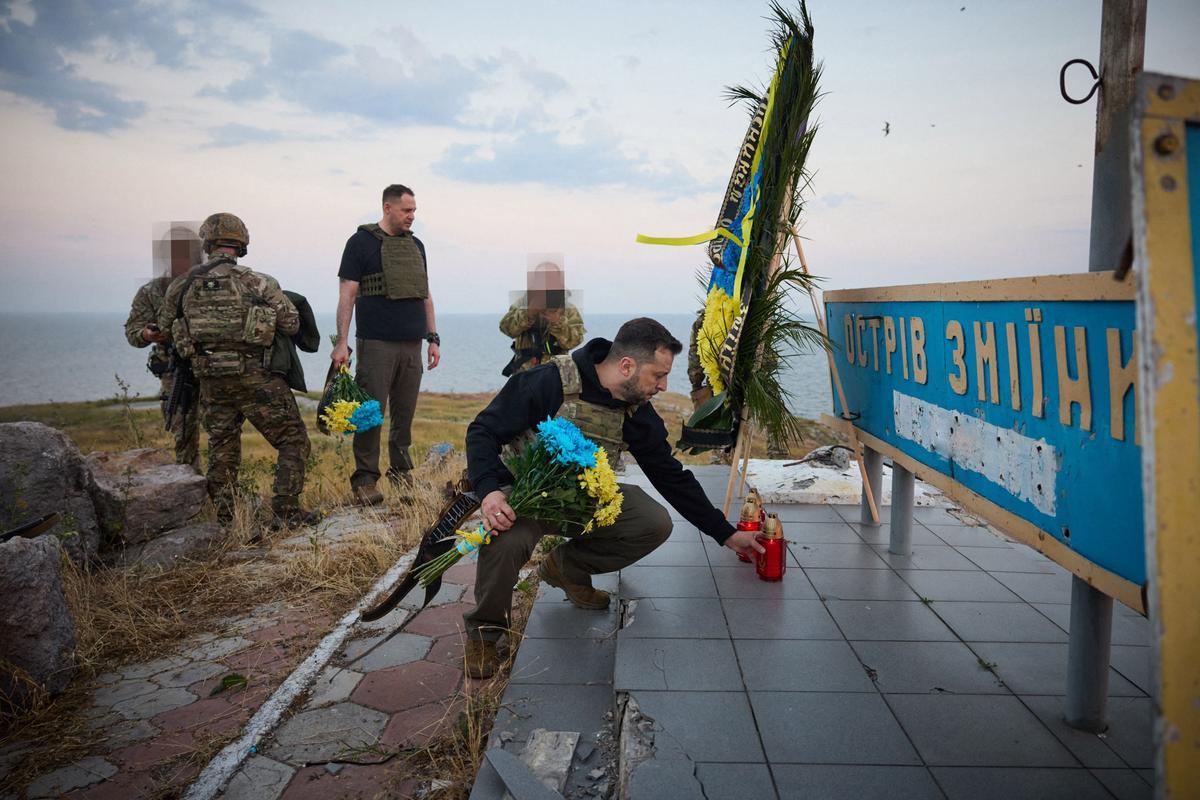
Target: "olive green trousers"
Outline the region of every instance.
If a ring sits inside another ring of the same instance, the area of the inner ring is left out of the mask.
[[[672,529],[672,521],[667,510],[638,486],[619,484],[624,497],[621,514],[611,526],[597,528],[586,534],[569,539],[546,557],[556,557],[567,580],[578,584],[591,586],[591,575],[614,572],[629,566],[647,555],[668,539]],[[521,568],[529,561],[539,540],[545,535],[559,534],[558,526],[554,523],[519,517],[513,527],[494,536],[490,543],[480,548],[475,588],[476,607],[464,615],[468,637],[495,641],[511,627],[512,595]]]

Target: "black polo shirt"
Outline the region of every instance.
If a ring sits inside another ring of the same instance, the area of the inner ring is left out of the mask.
[[[365,297],[360,294],[356,300],[356,335],[360,338],[387,341],[422,340],[428,331],[424,299],[391,300],[384,296]],[[382,272],[381,241],[369,233],[360,229],[347,241],[338,274],[340,278],[362,283],[363,276]],[[417,245],[427,270],[426,252],[423,243],[413,235],[413,240]]]

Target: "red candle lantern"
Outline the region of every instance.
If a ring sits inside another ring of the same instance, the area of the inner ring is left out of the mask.
[[[763,546],[765,552],[757,553],[756,566],[756,571],[761,580],[774,582],[782,580],[786,567],[787,544],[783,534],[782,523],[774,513],[767,515],[762,531],[756,537],[757,541]]]
[[[748,496],[741,509],[739,521],[736,527],[738,531],[749,531],[757,533],[762,530],[761,519],[760,520],[761,509],[753,502],[752,498]],[[752,558],[748,555],[738,552],[737,555],[738,559],[747,563],[752,563]]]

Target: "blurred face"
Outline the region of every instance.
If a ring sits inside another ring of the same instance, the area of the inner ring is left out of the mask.
[[[406,193],[398,199],[385,203],[383,207],[384,217],[393,233],[409,232],[411,230],[417,208],[414,196]]]
[[[630,358],[623,358],[620,365],[622,376],[626,376],[618,388],[618,399],[631,404],[640,405],[649,401],[654,395],[667,389],[668,379],[673,363],[674,356],[667,348],[659,348],[656,352],[654,360],[639,365]]]

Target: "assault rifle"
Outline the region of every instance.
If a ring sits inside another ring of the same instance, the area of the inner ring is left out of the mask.
[[[165,413],[165,428],[170,432],[173,428],[177,413],[182,418],[187,415],[195,401],[197,390],[197,382],[190,359],[181,358],[173,343],[169,347],[169,364],[168,371],[174,375]]]
[[[517,348],[515,340],[512,346],[514,354],[511,360],[502,371],[502,376],[509,377],[518,371],[526,363],[532,359],[553,355],[553,349],[557,343],[556,338],[550,334],[544,324],[539,322],[527,332],[532,338],[531,347]]]

